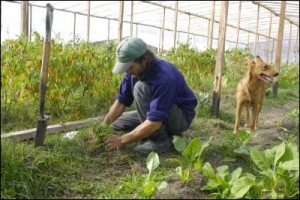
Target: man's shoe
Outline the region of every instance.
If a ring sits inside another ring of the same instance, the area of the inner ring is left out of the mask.
[[[172,150],[171,148],[171,144],[170,140],[160,141],[153,142],[152,140],[151,140],[146,141],[146,142],[135,147],[134,150],[140,153],[144,154],[148,154],[153,151],[159,154],[160,153],[168,152],[168,151]]]

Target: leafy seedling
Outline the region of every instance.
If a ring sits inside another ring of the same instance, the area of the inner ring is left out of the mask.
[[[242,174],[242,169],[243,168],[239,167],[230,173],[228,165],[224,165],[217,168],[215,173],[210,163],[205,163],[202,169],[202,173],[207,177],[208,181],[207,185],[206,185],[201,189],[210,191],[210,196],[213,198],[231,198],[235,199],[244,197],[249,190],[255,183],[255,176],[249,173]]]
[[[180,164],[180,166],[176,168],[176,173],[180,178],[183,184],[185,184],[191,180],[195,177],[193,173],[191,172],[194,170],[201,171],[202,163],[202,154],[205,148],[209,146],[209,144],[212,139],[212,137],[207,141],[201,145],[201,142],[199,138],[193,138],[187,145],[183,138],[178,136],[174,136],[173,139],[174,148],[179,152],[181,153],[182,157],[178,159],[174,159],[172,160]]]
[[[264,198],[293,198],[299,195],[299,151],[296,143],[291,142],[287,143],[284,142],[280,144],[264,151],[258,148],[253,148],[250,152],[250,156],[252,160],[255,165],[255,170],[257,170],[260,176],[262,176],[260,189],[262,194]]]
[[[158,191],[167,187],[167,182],[163,181],[161,181],[157,182],[153,180],[151,174],[152,176],[153,171],[159,166],[159,158],[157,153],[153,152],[151,152],[148,156],[146,161],[147,165],[147,168],[149,172],[147,178],[146,176],[145,182],[142,189],[143,192],[146,197],[146,198],[150,198]]]

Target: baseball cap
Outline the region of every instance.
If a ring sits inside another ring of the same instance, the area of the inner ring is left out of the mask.
[[[112,71],[113,73],[120,74],[126,72],[129,68],[133,61],[143,55],[147,50],[147,46],[145,42],[142,39],[134,37],[128,37],[120,42],[117,46],[116,53],[116,63]]]

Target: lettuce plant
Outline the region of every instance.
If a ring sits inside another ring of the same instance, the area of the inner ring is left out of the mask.
[[[187,145],[186,143],[183,138],[182,138],[178,136],[174,136],[173,139],[174,148],[183,155],[179,159],[175,159],[173,160],[181,165],[176,168],[176,173],[181,179],[182,183],[186,183],[189,181],[194,178],[194,173],[193,175],[192,170],[196,170],[200,172],[201,171],[202,161],[202,154],[205,148],[208,147],[212,137],[207,141],[201,145],[201,142],[199,138],[193,138]]]
[[[297,145],[291,142],[288,143],[284,142],[270,149],[262,150],[258,148],[254,148],[250,150],[250,156],[255,165],[255,168],[261,178],[261,183],[260,192],[263,198],[292,198],[299,195],[299,151]]]
[[[244,197],[249,190],[255,183],[255,176],[250,173],[246,173],[242,174],[242,169],[243,168],[239,167],[230,173],[228,165],[224,165],[216,168],[216,174],[210,163],[205,163],[202,169],[202,173],[207,177],[208,181],[207,185],[201,188],[204,190],[210,191],[210,196],[214,198],[240,198]]]

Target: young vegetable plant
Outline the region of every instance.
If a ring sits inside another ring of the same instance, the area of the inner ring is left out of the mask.
[[[227,153],[229,157],[233,158],[239,156],[240,156],[247,161],[249,161],[250,147],[249,142],[250,142],[252,138],[256,137],[256,133],[250,132],[251,131],[240,130],[237,134],[233,134],[230,132],[226,133],[224,142],[221,147],[223,151]]]
[[[144,185],[142,187],[142,192],[145,196],[146,198],[150,198],[158,191],[167,187],[167,182],[163,181],[155,182],[152,178],[152,176],[151,176],[153,172],[159,165],[159,158],[157,153],[153,152],[151,152],[148,156],[146,161],[147,165],[147,168],[149,172],[147,177],[146,177]]]
[[[228,165],[224,165],[217,168],[217,172],[215,173],[210,163],[205,163],[202,169],[202,173],[207,177],[208,181],[207,185],[206,185],[201,189],[211,191],[210,196],[215,199],[222,198],[220,199],[227,198],[240,198],[244,197],[249,190],[255,183],[255,176],[249,173],[242,174],[242,169],[243,168],[239,167],[230,173]]]
[[[209,144],[212,139],[212,137],[207,141],[201,145],[201,142],[199,138],[194,138],[190,141],[188,145],[186,143],[183,138],[178,136],[174,136],[173,139],[173,143],[176,150],[182,154],[182,157],[179,159],[175,159],[173,160],[181,165],[176,168],[176,174],[180,177],[183,184],[187,184],[186,183],[194,178],[194,173],[193,175],[192,170],[196,170],[200,172],[201,171],[202,161],[202,154],[205,148],[209,146]]]
[[[258,172],[262,178],[261,183],[260,191],[263,198],[294,198],[299,196],[299,152],[297,144],[291,142],[287,143],[284,142],[270,149],[268,149],[263,151],[258,148],[253,148],[250,152],[250,156],[255,165]]]

